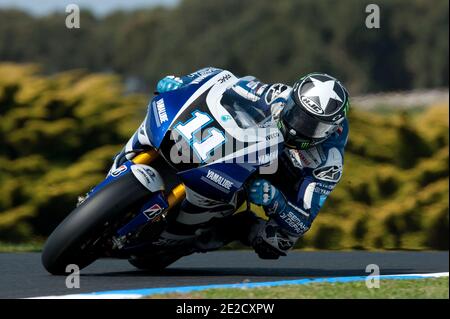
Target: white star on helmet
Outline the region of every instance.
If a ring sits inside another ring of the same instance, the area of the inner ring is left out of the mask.
[[[303,95],[307,97],[319,97],[320,103],[320,107],[324,112],[331,98],[332,99],[342,102],[342,100],[334,90],[334,88],[336,81],[334,80],[330,80],[323,82],[315,78],[311,77],[314,87],[310,89]]]

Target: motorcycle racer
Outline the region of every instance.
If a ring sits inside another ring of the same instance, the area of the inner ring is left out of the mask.
[[[325,201],[342,176],[344,150],[348,136],[348,119],[349,97],[346,89],[338,80],[329,75],[321,73],[312,73],[303,77],[291,86],[282,83],[266,84],[251,76],[242,77],[225,92],[226,97],[248,106],[248,112],[253,112],[262,117],[269,117],[271,121],[275,122],[283,136],[285,148],[278,158],[280,164],[276,174],[260,176],[252,180],[248,186],[248,201],[263,207],[268,217],[267,221],[254,216],[234,224],[237,235],[244,243],[251,245],[261,258],[274,259],[286,255],[287,251],[293,247],[297,240],[309,230]],[[230,215],[237,209],[236,203],[225,203],[203,196],[201,189],[193,189],[186,187],[186,198],[183,202],[175,222],[170,225],[160,236],[166,240],[183,241],[201,237],[203,227],[212,219]],[[157,93],[163,93],[184,87],[219,69],[213,68],[205,68],[185,76],[177,77],[173,75],[167,76],[159,81],[156,89]],[[111,171],[133,157],[146,143],[139,138],[139,128],[124,148],[116,157]],[[208,237],[208,244],[204,247],[198,244],[200,249],[211,249],[215,242]],[[218,239],[217,248],[224,244]]]

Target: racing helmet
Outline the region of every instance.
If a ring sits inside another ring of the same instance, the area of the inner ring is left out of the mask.
[[[349,98],[348,93],[344,86],[335,78],[329,75],[322,73],[312,73],[305,76],[295,83],[286,104],[280,114],[278,126],[283,135],[285,144],[288,148],[305,149],[318,144],[325,140],[333,133],[337,131],[347,114],[349,106]]]

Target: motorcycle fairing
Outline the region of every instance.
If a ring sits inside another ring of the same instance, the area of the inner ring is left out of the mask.
[[[200,167],[185,171],[179,173],[179,176],[186,186],[194,190],[200,190],[203,196],[220,201],[228,202],[232,200],[234,194],[243,187],[243,183],[257,170],[257,167],[245,163],[238,165],[231,163],[216,163],[214,164]]]
[[[161,93],[157,96],[149,103],[147,111],[147,119],[145,125],[146,132],[152,144],[158,150],[167,132],[173,123],[183,111],[208,89],[215,84],[221,71],[217,70],[212,72],[199,81],[197,82],[193,82],[176,90],[163,93]]]
[[[172,122],[160,147],[161,152],[168,162],[178,170],[178,174],[183,183],[188,187],[199,191],[204,195],[213,199],[226,201],[231,200],[234,193],[241,188],[243,184],[259,167],[267,165],[270,160],[275,160],[284,147],[282,137],[276,125],[262,127],[254,126],[245,128],[241,127],[221,102],[224,92],[234,84],[238,79],[227,71],[220,73],[207,83],[201,94],[196,94],[197,98],[190,104],[183,105],[183,110]],[[223,138],[212,148],[206,158],[202,158],[195,150],[194,144],[200,145],[210,136],[213,130],[222,134]],[[181,129],[191,124],[194,120],[199,122],[198,129],[192,131],[190,135],[186,136]]]
[[[87,193],[88,197],[93,195],[110,183],[119,177],[125,175],[123,174],[128,174],[132,171],[130,167],[134,165],[134,163],[130,161],[127,161],[124,163],[115,170],[109,173],[105,179],[100,183],[93,188]]]
[[[161,191],[156,193],[151,197],[149,201],[144,204],[140,209],[138,214],[132,220],[117,231],[117,237],[125,236],[130,233],[135,231],[141,226],[151,221],[158,216],[164,211],[168,208],[168,204],[163,192]]]
[[[149,105],[145,125],[146,133],[153,147],[157,148],[168,163],[177,169],[180,180],[189,188],[200,191],[206,197],[229,203],[237,192],[242,189],[246,180],[262,166],[269,164],[267,159],[275,160],[283,144],[283,138],[276,127],[264,127],[262,131],[256,131],[262,128],[254,127],[242,128],[221,103],[221,99],[225,91],[239,80],[228,71],[218,71],[212,73],[199,81],[176,90],[161,94],[155,97]],[[206,159],[200,158],[198,152],[189,152],[189,161],[177,163],[173,160],[174,151],[182,149],[189,150],[193,147],[194,143],[201,144],[215,130],[224,136],[223,142],[212,149]],[[153,197],[141,210],[139,214],[119,231],[116,238],[120,238],[135,231],[150,220],[145,214],[145,210],[153,207],[167,209],[164,200],[158,196]],[[189,136],[183,135],[181,128],[189,123],[196,117],[201,117],[198,130],[193,130]]]

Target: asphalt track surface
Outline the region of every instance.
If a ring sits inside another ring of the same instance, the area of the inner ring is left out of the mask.
[[[351,276],[366,276],[365,268],[369,264],[377,264],[380,268],[381,275],[449,272],[449,252],[364,252],[360,251],[350,252],[291,252],[288,256],[275,261],[261,260],[251,251],[219,251],[185,257],[176,262],[162,273],[157,275],[136,269],[125,260],[101,259],[81,271],[80,289],[68,289],[65,284],[66,276],[50,276],[41,265],[39,253],[0,253],[0,298],[16,298],[63,295],[113,290],[202,285],[285,280],[308,278]]]

